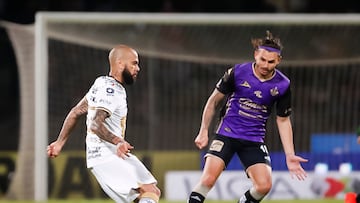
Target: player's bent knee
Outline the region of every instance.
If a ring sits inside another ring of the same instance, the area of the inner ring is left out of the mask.
[[[265,194],[269,193],[270,189],[271,191],[272,184],[270,183],[263,183],[265,184],[261,184],[257,185],[256,190],[257,192],[261,194]]]

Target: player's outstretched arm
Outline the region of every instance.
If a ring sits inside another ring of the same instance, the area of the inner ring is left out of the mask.
[[[202,120],[199,132],[195,140],[195,145],[200,149],[201,149],[207,146],[208,142],[208,133],[209,127],[213,118],[215,114],[215,112],[219,104],[224,99],[225,95],[217,90],[218,89],[215,89],[208,99],[203,111]]]
[[[296,177],[299,180],[303,180],[308,176],[303,168],[302,169],[301,162],[307,162],[308,160],[294,154],[287,154],[286,156],[286,160],[287,166],[292,178]]]
[[[50,158],[54,158],[58,156],[72,131],[76,125],[78,121],[81,116],[87,113],[87,109],[88,105],[85,96],[76,106],[72,108],[66,117],[63,124],[62,128],[56,141],[55,141],[48,145],[47,149],[47,153]]]
[[[279,131],[280,136],[286,157],[286,161],[288,169],[292,177],[296,176],[295,177],[300,180],[304,180],[305,179],[307,175],[305,171],[301,166],[301,162],[305,162],[309,161],[299,156],[296,156],[295,153],[293,141],[293,135],[291,122],[289,116],[285,117],[283,117],[277,116],[277,123]]]

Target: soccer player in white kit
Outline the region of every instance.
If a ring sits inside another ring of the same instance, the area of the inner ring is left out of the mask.
[[[109,53],[110,72],[108,76],[101,76],[97,78],[92,86],[82,100],[74,107],[70,111],[64,121],[62,128],[56,141],[52,142],[47,148],[47,153],[49,157],[54,158],[58,156],[77,122],[79,117],[87,113],[86,126],[87,124],[86,150],[87,166],[91,171],[107,195],[118,203],[128,203],[134,201],[141,203],[158,203],[161,192],[156,185],[157,181],[140,160],[129,151],[134,147],[125,140],[126,118],[128,109],[124,84],[131,84],[135,81],[140,70],[139,64],[138,53],[133,49],[125,45],[117,45]]]

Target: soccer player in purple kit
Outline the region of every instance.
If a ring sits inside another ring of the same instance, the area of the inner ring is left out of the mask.
[[[307,176],[300,162],[307,162],[307,160],[295,154],[292,127],[290,118],[291,110],[291,99],[290,80],[275,67],[280,63],[282,46],[279,38],[273,37],[272,33],[267,30],[266,37],[251,40],[254,47],[254,62],[238,64],[227,70],[208,99],[203,112],[200,129],[194,143],[200,150],[207,146],[209,141],[209,127],[219,105],[226,97],[226,104],[213,139],[205,156],[205,163],[200,181],[194,187],[188,199],[188,203],[203,203],[210,190],[235,153],[240,159],[248,176],[254,185],[240,197],[238,203],[256,203],[261,201],[268,193],[272,187],[271,162],[269,154],[264,141],[266,130],[266,123],[271,113],[272,107],[276,105],[276,120],[281,140],[286,157],[286,163],[291,176],[303,181]]]

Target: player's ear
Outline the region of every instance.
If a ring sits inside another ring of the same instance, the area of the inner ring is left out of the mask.
[[[258,49],[255,49],[254,52],[254,58],[255,60],[259,52]]]
[[[123,60],[119,60],[121,59],[117,60],[117,64],[120,71],[123,71],[125,68],[125,62],[124,64]]]

